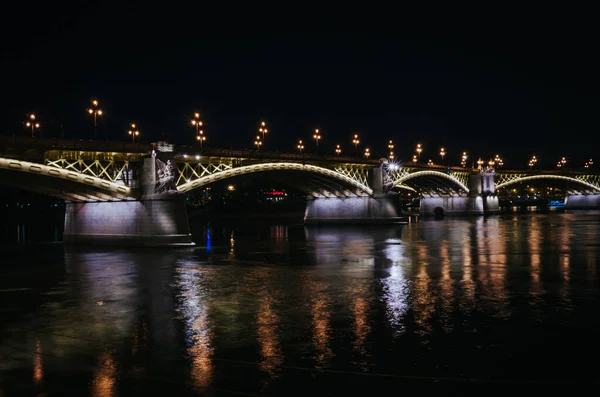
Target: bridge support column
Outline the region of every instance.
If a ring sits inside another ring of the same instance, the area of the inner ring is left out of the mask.
[[[600,194],[575,194],[571,195],[566,195],[564,205],[565,209],[600,209]]]
[[[497,195],[495,193],[494,176],[493,172],[476,173],[469,176],[468,183],[469,192],[468,196],[443,196],[423,197],[420,201],[420,215],[427,215],[442,216],[447,215],[451,216],[470,215],[483,215],[499,213],[499,203]]]
[[[405,220],[399,216],[400,212],[396,195],[386,195],[378,197],[364,196],[340,198],[336,197],[330,198],[308,198],[305,213],[304,222],[308,224],[332,223],[343,224],[382,223],[397,223]]]
[[[157,192],[157,183],[156,160],[154,156],[145,159],[140,177],[141,187],[141,194],[137,200],[97,202],[66,202],[65,225],[63,239],[65,243],[108,244],[115,245],[164,247],[169,246],[186,246],[193,245],[187,215],[184,196],[171,189],[164,190],[165,185],[164,178],[160,185],[161,191]]]

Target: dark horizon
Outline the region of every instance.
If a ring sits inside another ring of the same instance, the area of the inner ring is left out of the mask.
[[[138,123],[143,143],[164,140],[176,143],[193,143],[195,133],[189,121],[196,110],[202,114],[208,146],[239,149],[250,148],[260,119],[270,123],[265,148],[293,152],[299,138],[305,141],[307,150],[314,150],[312,131],[319,127],[323,137],[319,150],[333,152],[336,144],[341,144],[345,154],[355,153],[350,136],[359,132],[362,148],[368,147],[376,155],[387,153],[387,141],[394,139],[396,158],[410,162],[416,142],[424,144],[423,160],[439,161],[439,148],[443,146],[454,163],[459,163],[460,152],[467,150],[472,161],[501,154],[507,168],[526,168],[531,155],[536,154],[542,166],[552,166],[563,155],[575,166],[598,156],[592,132],[598,130],[597,62],[591,50],[593,28],[583,19],[576,25],[555,25],[538,20],[516,20],[497,26],[488,20],[471,25],[425,24],[413,30],[379,31],[364,23],[362,29],[329,24],[327,30],[283,28],[276,23],[264,28],[252,28],[252,22],[220,26],[214,21],[203,21],[201,28],[193,23],[193,11],[124,7],[115,10],[82,6],[75,8],[32,10],[9,44],[3,49],[1,63],[4,75],[1,134],[29,134],[23,123],[28,112],[35,112],[42,122],[42,135],[82,139],[93,138],[92,121],[85,111],[95,97],[106,114],[99,120],[98,138],[127,141],[128,123]]]

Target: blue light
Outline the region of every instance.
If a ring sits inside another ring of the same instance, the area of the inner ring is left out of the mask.
[[[207,229],[206,238],[206,252],[209,253],[210,253],[212,244],[211,241],[211,229],[209,228]]]

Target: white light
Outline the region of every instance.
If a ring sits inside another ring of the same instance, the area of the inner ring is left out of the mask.
[[[200,156],[198,155],[196,155],[195,158],[196,160],[200,160]]]
[[[186,154],[183,155],[184,159],[187,159],[188,155]]]

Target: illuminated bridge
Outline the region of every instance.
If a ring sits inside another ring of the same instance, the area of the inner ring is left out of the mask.
[[[387,222],[399,220],[398,192],[409,192],[420,199],[421,212],[425,214],[437,212],[452,215],[493,213],[499,210],[496,189],[536,179],[556,179],[568,182],[566,206],[600,207],[600,176],[593,173],[512,171],[483,171],[467,168],[431,166],[412,163],[408,165],[391,164],[383,159],[362,159],[342,157],[232,150],[153,144],[51,139],[0,136],[0,183],[66,200],[65,242],[119,242],[138,245],[178,245],[191,243],[183,193],[229,178],[260,172],[278,178],[308,195],[305,222]]]

